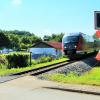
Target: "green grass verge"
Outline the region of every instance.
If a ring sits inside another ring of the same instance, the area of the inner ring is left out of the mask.
[[[48,65],[55,64],[60,62],[65,61],[68,59],[66,58],[60,58],[62,59],[52,61],[50,62],[43,63],[29,66],[24,68],[17,68],[5,69],[7,68],[3,69],[0,69],[0,76],[7,75],[13,73],[22,72],[23,71],[30,70],[30,69],[42,67]]]
[[[59,74],[46,74],[44,77],[48,78],[50,80],[64,83],[76,84],[80,84],[93,85],[100,86],[100,67],[96,67],[91,70],[92,71],[87,72],[81,76],[76,75],[78,74],[72,73],[67,74],[69,75]]]

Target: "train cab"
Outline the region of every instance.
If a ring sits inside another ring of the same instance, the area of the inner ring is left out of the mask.
[[[65,55],[69,56],[70,57],[75,57],[79,55],[87,54],[87,53],[95,51],[93,50],[94,48],[93,49],[94,43],[94,41],[92,37],[87,35],[80,32],[77,33],[69,33],[65,35],[64,36],[62,40],[63,51]]]

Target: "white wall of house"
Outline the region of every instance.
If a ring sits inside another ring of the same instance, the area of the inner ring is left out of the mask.
[[[46,54],[57,55],[61,54],[61,50],[57,50],[54,48],[30,48],[30,50],[29,51],[33,53],[31,54]]]

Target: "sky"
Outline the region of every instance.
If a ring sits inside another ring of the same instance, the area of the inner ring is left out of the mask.
[[[82,32],[86,34],[93,35],[95,31],[94,26],[94,11],[99,11],[100,9],[100,0],[0,0],[0,29],[5,30],[23,30],[31,32],[39,36],[50,35],[53,33],[58,33],[56,34],[63,32],[63,33],[76,32]]]

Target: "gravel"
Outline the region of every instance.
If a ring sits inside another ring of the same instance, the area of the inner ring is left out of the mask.
[[[47,74],[58,73],[67,75],[68,73],[73,72],[79,75],[79,76],[86,72],[87,71],[91,70],[95,65],[97,62],[94,57],[90,57],[92,58],[83,59],[85,60],[78,61],[74,63],[66,65],[66,66],[56,69],[52,71],[51,71],[44,73]],[[38,78],[43,79],[45,79],[44,75],[43,77],[44,74],[40,75],[39,74]]]
[[[2,83],[12,80],[16,79],[22,76],[0,76],[0,83]]]

